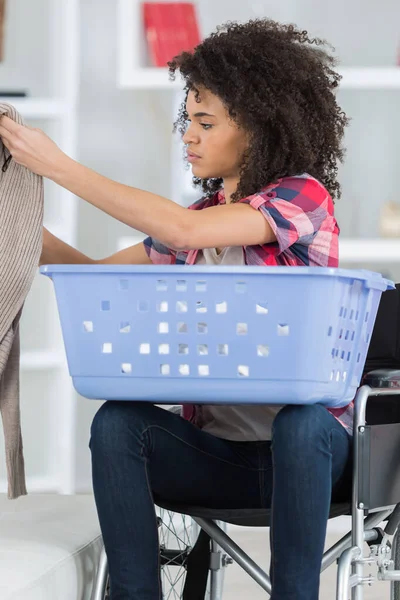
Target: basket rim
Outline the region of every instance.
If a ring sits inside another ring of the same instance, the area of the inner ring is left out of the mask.
[[[292,277],[296,276],[341,278],[358,280],[366,283],[371,287],[383,290],[395,288],[394,282],[383,277],[381,273],[362,269],[348,269],[331,267],[305,266],[236,266],[226,265],[222,266],[196,265],[144,265],[90,264],[52,264],[40,266],[40,273],[51,278],[54,274],[96,274],[101,273],[122,275],[143,274],[149,273],[153,275],[177,275],[181,277],[185,276],[218,274],[222,276],[227,275],[243,276],[248,275],[288,275]]]

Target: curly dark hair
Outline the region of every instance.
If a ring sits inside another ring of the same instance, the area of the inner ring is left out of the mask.
[[[186,99],[189,91],[193,90],[198,101],[200,87],[204,87],[219,98],[227,108],[232,119],[249,133],[250,144],[242,162],[239,185],[231,200],[237,201],[254,193],[282,177],[308,173],[323,183],[334,199],[340,197],[340,185],[337,180],[339,162],[343,161],[342,139],[348,119],[336,102],[335,92],[341,77],[334,69],[336,60],[324,47],[333,48],[320,38],[310,38],[307,32],[291,24],[281,24],[269,19],[255,19],[243,24],[229,22],[220,26],[191,52],[183,52],[168,63],[170,78],[175,79],[177,70],[181,74],[185,83]],[[205,195],[211,195],[221,188],[223,179],[207,179],[193,178],[193,184],[202,186]],[[178,131],[183,135],[186,131],[188,116],[183,102],[173,131]]]

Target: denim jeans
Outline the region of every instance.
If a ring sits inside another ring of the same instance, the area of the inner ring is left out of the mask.
[[[95,416],[91,430],[92,475],[95,498],[109,566],[112,600],[160,600],[162,596],[158,574],[158,533],[153,498],[158,497],[168,501],[215,508],[272,508],[271,538],[273,585],[272,600],[318,600],[319,576],[331,500],[338,502],[350,500],[351,490],[351,438],[331,414],[321,405],[287,406],[278,413],[273,425],[272,442],[238,442],[221,439],[202,431],[178,415],[149,403],[109,401],[103,404]]]

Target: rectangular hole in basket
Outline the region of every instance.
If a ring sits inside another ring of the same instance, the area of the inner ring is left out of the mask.
[[[334,357],[335,359],[335,348],[333,348],[331,354],[333,359]]]
[[[190,368],[188,364],[181,364],[178,369],[180,375],[186,376],[190,375]]]
[[[188,305],[187,301],[177,301],[176,306],[176,312],[179,313],[186,313],[188,310]]]
[[[354,315],[354,311],[353,308],[350,312],[349,319],[352,320]]]
[[[246,323],[237,323],[236,330],[237,335],[247,335],[248,331],[248,324]]]
[[[101,303],[101,310],[104,311],[109,311],[110,309],[110,301],[106,300],[103,300]]]
[[[139,300],[137,305],[138,307],[138,311],[141,312],[148,312],[149,308],[149,304],[147,301],[143,300]]]
[[[166,280],[157,280],[156,286],[156,290],[159,291],[165,291],[168,289],[167,282]]]
[[[346,341],[348,340],[350,335],[350,331],[348,330],[347,330],[345,335],[345,339]]]
[[[266,345],[258,345],[257,348],[257,355],[261,357],[268,357],[270,353],[270,350],[268,346]]]
[[[335,357],[337,358],[339,354],[339,349],[335,349]]]
[[[366,333],[366,342],[368,345],[370,338],[370,333]]]
[[[216,305],[216,313],[219,314],[223,314],[227,312],[227,302],[225,301],[221,302],[217,302]]]
[[[344,308],[343,306],[340,308],[339,317],[343,317],[344,312]]]
[[[178,322],[177,327],[177,333],[188,333],[188,327],[187,323],[183,322]]]
[[[208,376],[209,374],[209,366],[207,365],[199,365],[198,368],[198,372],[199,376]]]
[[[130,333],[131,329],[131,326],[129,322],[122,322],[120,323],[119,332],[122,333]]]
[[[347,378],[347,373],[345,370],[342,375],[342,381],[345,382]]]
[[[365,322],[367,322],[369,317],[369,312],[366,312],[365,318]]]
[[[355,318],[356,321],[358,321],[359,317],[359,311],[356,311]]]
[[[290,332],[290,329],[288,324],[278,324],[277,328],[277,332],[278,336],[289,336]]]
[[[158,333],[163,334],[168,334],[169,332],[169,323],[167,322],[162,322],[158,323]]]
[[[359,352],[357,358],[357,363],[361,362],[360,361],[361,355]]]
[[[339,335],[339,339],[342,339],[343,333],[343,329],[341,329]]]
[[[237,372],[240,377],[249,377],[249,367],[245,365],[239,365],[238,368]]]
[[[165,376],[170,374],[170,365],[168,364],[161,364],[160,367],[160,373]]]
[[[119,286],[121,290],[125,290],[129,289],[129,280],[127,279],[120,279]]]
[[[181,292],[186,292],[187,290],[187,281],[185,280],[177,280],[176,285],[176,291]]]
[[[355,337],[355,332],[354,330],[351,337],[351,341],[354,341]]]
[[[236,282],[235,289],[236,293],[245,293],[247,290],[247,284],[244,282]]]
[[[161,313],[165,313],[168,312],[168,303],[167,301],[163,301],[157,304],[157,311]]]
[[[206,292],[207,290],[207,285],[206,281],[197,281],[195,285],[195,288],[196,292]]]
[[[162,355],[168,355],[170,352],[170,348],[169,344],[159,344],[158,349],[159,354]]]
[[[347,361],[349,362],[351,358],[351,352],[348,352],[347,357]]]
[[[339,382],[340,380],[340,376],[341,374],[339,370],[338,370],[336,374],[336,381]]]
[[[268,314],[268,307],[266,302],[261,302],[256,304],[256,313],[265,315]]]
[[[228,344],[218,344],[217,349],[218,354],[221,356],[227,356],[229,351],[229,349]]]
[[[198,322],[200,323],[197,323],[197,332],[200,334],[206,334],[208,331],[208,327],[207,323],[202,322]]]
[[[188,344],[179,344],[178,347],[178,354],[182,355],[186,355],[189,354],[189,348]]]
[[[112,343],[104,343],[102,346],[102,353],[107,354],[111,354],[113,350]]]
[[[331,325],[328,330],[328,337],[331,337],[333,332],[333,328]]]
[[[139,347],[139,353],[142,354],[150,354],[151,350],[150,344],[148,343],[141,343]]]
[[[341,356],[342,361],[345,357],[345,352],[346,351],[342,350],[341,355]]]
[[[332,370],[330,376],[330,381],[333,381],[335,377],[335,370]]]
[[[201,355],[208,355],[208,345],[206,344],[199,344],[197,347],[198,354]]]
[[[344,308],[343,314],[343,318],[346,318],[347,314],[347,308]]]
[[[93,326],[93,322],[91,321],[84,321],[83,323],[83,327],[84,331],[89,333],[93,332],[94,328]]]
[[[196,304],[196,312],[199,313],[206,313],[207,311],[207,306],[205,302],[203,301],[197,301]]]
[[[121,372],[124,373],[128,374],[132,372],[132,365],[129,363],[122,363],[121,368]]]

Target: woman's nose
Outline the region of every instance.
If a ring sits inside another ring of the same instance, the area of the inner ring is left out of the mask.
[[[198,140],[198,136],[196,136],[191,125],[189,124],[182,138],[184,144],[196,143]]]

